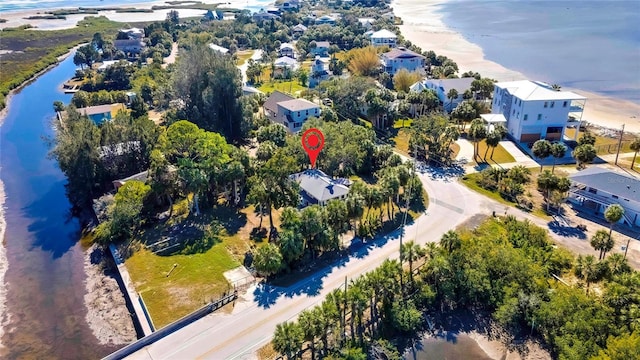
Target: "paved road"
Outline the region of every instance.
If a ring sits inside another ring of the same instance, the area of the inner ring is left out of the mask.
[[[343,285],[346,276],[351,279],[374,269],[386,258],[398,258],[399,244],[399,230],[376,241],[354,246],[352,255],[289,288],[280,288],[262,284],[252,287],[235,306],[232,314],[211,314],[132,355],[127,359],[245,359],[254,358],[254,352],[269,341],[278,323],[295,319],[300,312],[321,302],[329,292]],[[457,181],[458,172],[445,173],[424,168],[420,176],[424,186],[430,197],[429,207],[425,214],[417,219],[415,223],[406,225],[404,239],[414,239],[421,244],[438,241],[442,234],[478,213],[490,214],[494,211],[499,214],[510,213],[521,219],[526,218],[539,225],[546,226],[547,221],[513,208],[506,210],[505,206],[469,190]],[[571,250],[580,253],[594,253],[585,239],[578,239],[570,235],[566,237],[550,232],[551,237]]]
[[[376,241],[358,245],[352,255],[289,288],[279,288],[261,284],[251,288],[242,301],[236,304],[232,314],[212,314],[190,325],[130,356],[129,359],[191,359],[196,358],[219,359],[241,359],[250,358],[257,349],[269,341],[277,324],[295,318],[299,312],[322,301],[327,293],[343,285],[345,277],[354,278],[375,268],[386,258],[397,258],[399,249],[399,230],[394,233]],[[439,173],[425,174],[421,175],[426,190],[430,195],[430,204],[426,214],[418,218],[416,222],[405,227],[404,239],[416,239],[420,243],[438,241],[442,234],[480,211],[503,210],[504,206],[495,207],[480,196],[459,185],[454,177]]]

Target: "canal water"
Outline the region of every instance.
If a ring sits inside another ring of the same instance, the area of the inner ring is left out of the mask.
[[[84,302],[85,280],[83,249],[79,243],[80,229],[78,221],[70,216],[70,205],[65,195],[65,178],[55,161],[47,157],[49,149],[42,137],[52,136],[51,119],[54,115],[52,103],[57,100],[68,103],[71,97],[58,90],[63,82],[73,76],[75,69],[72,57],[68,58],[24,88],[11,99],[8,115],[0,127],[0,178],[4,184],[6,196],[5,207],[6,229],[4,241],[9,265],[5,277],[7,289],[7,310],[2,319],[5,332],[1,341],[5,348],[0,353],[0,358],[67,359],[96,359],[116,349],[99,345],[85,321],[86,309]]]

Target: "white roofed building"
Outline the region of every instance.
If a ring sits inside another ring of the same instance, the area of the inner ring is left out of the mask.
[[[397,45],[397,35],[389,30],[383,29],[378,31],[374,32],[370,35],[370,38],[372,46],[377,47],[387,46],[394,49]]]
[[[518,142],[532,143],[540,139],[546,139],[552,141],[562,141],[567,126],[578,126],[582,118],[582,114],[586,101],[585,97],[569,91],[558,91],[546,83],[524,80],[522,81],[500,82],[495,84],[492,106],[492,113],[501,114],[505,117],[509,135]]]
[[[302,208],[310,205],[317,204],[324,206],[332,199],[345,199],[349,192],[349,181],[345,179],[333,179],[320,170],[316,169],[312,169],[291,175],[290,178],[298,183],[300,187],[300,204]]]

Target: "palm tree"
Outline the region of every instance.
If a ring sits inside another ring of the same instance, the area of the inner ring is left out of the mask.
[[[561,158],[565,156],[567,149],[567,147],[563,144],[558,142],[551,145],[551,155],[553,156],[554,160],[552,169],[552,173],[553,173],[555,168],[556,162],[556,160]]]
[[[630,272],[631,268],[623,255],[618,253],[614,253],[608,257],[607,262],[611,271],[612,275],[618,275],[624,273]]]
[[[486,137],[486,128],[484,123],[481,119],[477,118],[472,121],[470,125],[470,130],[469,128],[468,136],[474,144],[474,160],[478,153],[478,142]]]
[[[303,331],[300,325],[292,322],[285,322],[277,325],[272,339],[273,349],[284,355],[289,359],[295,358],[301,350],[303,341]]]
[[[597,280],[598,270],[597,263],[593,255],[589,255],[584,257],[579,256],[577,260],[576,270],[578,277],[583,278],[586,283],[586,293],[589,294],[589,287],[591,283]]]
[[[633,169],[638,151],[640,151],[640,137],[636,137],[630,145],[630,149],[634,151],[634,155],[631,166],[631,169]]]
[[[310,310],[305,310],[300,313],[298,319],[298,323],[301,329],[304,341],[310,342],[309,343],[311,354],[311,358],[315,360],[315,342],[317,330],[316,327],[316,314]]]
[[[486,138],[486,142],[487,148],[485,152],[484,158],[486,161],[486,156],[490,147],[492,150],[490,158],[492,159],[495,149],[499,144],[502,138],[500,134],[494,131],[493,131],[488,134]]]
[[[540,189],[545,190],[545,199],[547,203],[547,213],[549,210],[550,203],[549,196],[550,191],[556,187],[559,179],[548,170],[543,171],[545,172],[540,173],[537,180],[537,184]]]
[[[610,238],[612,235],[613,225],[619,221],[621,220],[624,215],[624,209],[621,205],[617,204],[611,204],[606,210],[604,214],[604,216],[607,222],[609,222],[610,226],[610,230],[609,234]]]
[[[424,249],[418,244],[417,244],[412,240],[401,245],[400,252],[400,258],[401,262],[408,261],[409,265],[410,281],[413,289],[414,280],[413,279],[413,262],[421,258],[425,255]]]
[[[446,96],[450,101],[450,110],[448,111],[452,111],[453,110],[452,107],[453,100],[457,98],[459,95],[458,91],[454,88],[453,88],[449,90]]]
[[[603,258],[605,253],[611,250],[614,245],[610,235],[604,230],[598,230],[590,240],[590,244],[594,249],[599,251],[599,260]]]
[[[448,232],[443,235],[440,241],[440,246],[444,249],[450,254],[461,246],[461,240],[457,232],[453,230],[449,230]]]
[[[532,154],[533,152],[534,156],[542,160],[546,158],[551,155],[551,144],[549,141],[545,140],[537,140],[533,145],[532,150]],[[541,161],[540,170],[541,171],[542,171],[543,165]]]

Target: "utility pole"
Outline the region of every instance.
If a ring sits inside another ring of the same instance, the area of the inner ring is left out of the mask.
[[[623,137],[624,132],[625,124],[623,124],[621,129],[620,134],[618,145],[618,147],[615,160],[615,165],[619,164],[618,163],[618,157],[620,152],[622,139]]]

